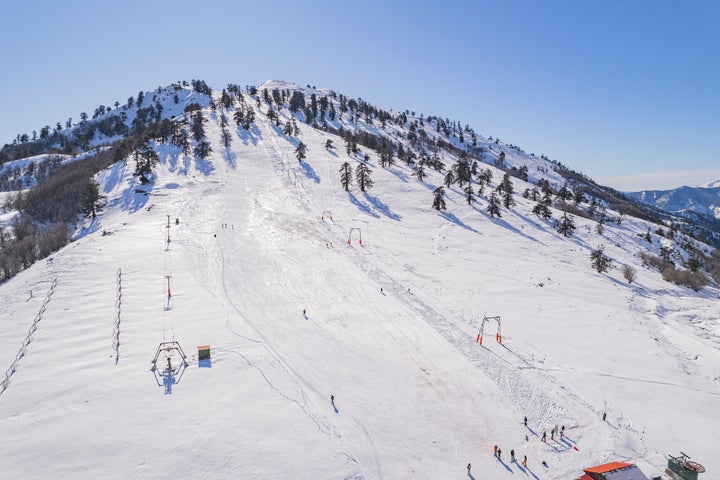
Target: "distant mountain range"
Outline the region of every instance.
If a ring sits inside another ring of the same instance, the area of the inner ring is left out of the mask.
[[[698,187],[691,187],[685,186],[670,190],[647,190],[635,192],[626,192],[625,195],[634,200],[674,215],[680,216],[697,225],[717,232],[720,231],[720,180]]]
[[[702,187],[691,187],[685,186],[670,190],[648,190],[626,193],[631,197],[641,202],[658,208],[668,212],[682,215],[689,211],[703,215],[709,215],[720,220],[720,181],[716,181]]]

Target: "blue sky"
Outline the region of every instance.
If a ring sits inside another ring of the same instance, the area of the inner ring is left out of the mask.
[[[0,5],[0,57],[5,70],[0,77],[0,144],[12,141],[18,133],[27,133],[94,109],[179,80],[202,79],[217,90],[229,83],[257,85],[270,78],[334,89],[349,96],[360,97],[383,108],[439,115],[471,125],[480,135],[492,135],[533,153],[546,155],[602,183],[622,190],[663,189],[720,180],[720,0],[677,1],[665,0],[543,1],[500,0],[486,1],[293,1],[82,1],[4,0]]]

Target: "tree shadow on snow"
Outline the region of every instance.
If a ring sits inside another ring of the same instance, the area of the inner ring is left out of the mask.
[[[144,208],[148,201],[150,192],[152,188],[152,182],[149,183],[143,186],[138,184],[133,179],[128,187],[124,191],[119,201],[122,210],[132,213],[136,212]]]
[[[253,124],[250,129],[251,130],[246,130],[240,126],[237,127],[236,132],[240,140],[246,145],[249,143],[256,147],[260,133],[258,127]]]
[[[400,221],[401,217],[397,214],[392,212],[389,206],[381,201],[376,197],[370,196],[367,192],[363,192],[366,200],[372,204],[375,209],[379,211],[386,216],[391,219]]]
[[[474,233],[479,234],[479,232],[470,226],[466,224],[459,219],[452,213],[445,211],[441,211],[440,215],[449,221],[461,227]]]
[[[224,148],[224,156],[226,161],[230,166],[231,168],[236,169],[236,154],[229,149],[231,148]]]
[[[179,156],[181,152],[173,152],[167,154],[166,161],[165,163],[167,164],[169,171],[174,172],[179,168]]]
[[[367,205],[361,202],[356,198],[352,192],[348,192],[348,196],[351,202],[356,206],[363,212],[371,216],[376,218],[380,218],[380,215],[373,210]]]
[[[121,162],[118,162],[112,166],[104,182],[104,193],[108,194],[118,186],[123,181],[125,170],[128,167]]]
[[[508,230],[521,236],[533,242],[538,243],[542,243],[537,239],[532,236],[527,234],[510,224],[505,220],[501,217],[497,217],[495,218],[491,218],[494,222],[502,226]],[[477,207],[473,206],[474,209],[481,213],[483,213],[487,216],[487,212],[481,212]]]
[[[78,233],[75,237],[75,241],[92,233],[99,231],[100,227],[100,220],[96,217],[91,220],[90,224],[81,228]]]
[[[316,183],[320,183],[320,179],[317,175],[312,166],[306,162],[300,162],[300,169],[304,172],[305,176],[311,179]]]
[[[402,172],[391,168],[386,170],[388,171],[397,177],[398,179],[404,183],[408,183],[408,175],[403,172]]]
[[[211,161],[202,159],[195,157],[195,164],[196,170],[200,171],[203,175],[208,176],[215,170],[215,166]]]

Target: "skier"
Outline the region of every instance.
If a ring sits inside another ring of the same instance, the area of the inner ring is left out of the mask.
[[[548,468],[548,463],[547,465],[546,461],[543,460],[542,463],[543,466],[547,468]]]
[[[544,442],[546,442],[546,431],[544,431],[542,437],[541,441]]]
[[[303,316],[306,316],[306,309],[303,309]]]
[[[527,427],[527,416],[524,416],[523,424]]]
[[[497,456],[498,460],[501,460],[501,450],[499,447],[497,451]]]
[[[380,288],[380,293],[384,295],[383,287]]]
[[[332,393],[330,397],[331,399],[331,403],[334,404],[334,396]]]
[[[553,428],[551,431],[551,440],[554,440],[555,431]]]
[[[511,449],[510,453],[511,457],[511,462],[515,462],[515,454],[514,449]]]
[[[467,467],[468,475],[470,475],[471,469],[471,463],[468,463]]]
[[[560,434],[560,438],[563,439],[564,437],[564,432],[565,428],[563,424],[561,427]]]
[[[494,445],[494,456],[497,457],[498,450],[498,446],[496,445]]]
[[[602,420],[603,418],[603,421],[607,421],[606,420],[607,413],[605,411],[603,414]]]
[[[523,457],[522,463],[523,467],[527,467],[527,458],[525,454]]]

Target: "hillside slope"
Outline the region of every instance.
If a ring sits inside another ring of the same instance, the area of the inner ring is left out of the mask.
[[[613,460],[643,458],[660,467],[666,454],[685,451],[709,469],[703,479],[719,478],[720,462],[713,454],[720,422],[720,339],[716,286],[697,292],[662,281],[658,273],[642,266],[636,254],[649,248],[643,236],[650,225],[632,218],[609,224],[601,238],[593,221],[577,218],[573,237],[559,236],[553,223],[530,214],[534,202],[516,196],[517,205],[495,219],[486,214],[484,198],[469,206],[458,188],[448,188],[447,212],[431,210],[432,191],[444,182],[441,174],[430,170],[423,183],[402,163],[384,169],[370,156],[374,187],[365,193],[339,187],[339,168],[347,160],[355,167],[364,154],[347,156],[335,135],[300,124],[297,138],[287,136],[262,114],[250,130],[234,129],[231,148],[222,146],[219,119],[204,104],[213,154],[207,161],[184,155],[176,146],[156,145],[161,160],[151,185],[142,187],[132,175],[133,163],[117,164],[97,177],[110,201],[105,212],[81,231],[79,239],[46,261],[31,267],[0,287],[0,366],[11,365],[54,279],[58,281],[6,390],[0,395],[3,471],[13,478],[226,478],[294,477],[328,479],[448,478],[465,476],[468,461],[476,478],[576,478],[584,467]],[[188,356],[188,364],[168,387],[150,368],[160,342],[178,341]],[[618,267],[600,275],[590,267],[590,252],[602,243],[617,266],[631,263],[638,271],[638,280],[629,286]],[[502,343],[495,342],[497,323],[487,324],[482,346],[475,342],[482,316],[501,317]],[[117,318],[118,278],[121,286],[120,346],[113,350],[113,325]],[[198,367],[197,345],[211,345],[212,368]],[[527,156],[508,150],[508,160],[541,167]],[[294,153],[299,140],[308,146],[307,162],[299,163]],[[566,438],[549,440],[549,431],[555,425],[565,425]],[[510,450],[529,459],[527,468],[509,461]],[[502,463],[492,457],[493,444],[503,448]],[[514,178],[516,192],[531,186]],[[503,172],[489,166],[497,184]],[[337,148],[324,148],[330,138]]]

